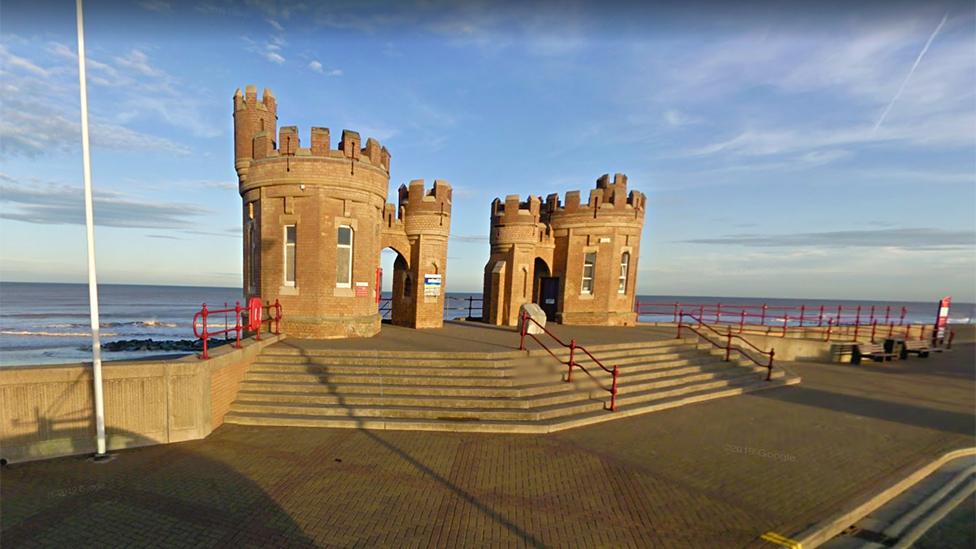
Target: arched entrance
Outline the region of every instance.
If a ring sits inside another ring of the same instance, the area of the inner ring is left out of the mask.
[[[551,271],[547,263],[542,258],[536,257],[534,263],[533,274],[533,286],[532,301],[540,306],[545,313],[548,321],[555,321],[558,309],[559,289],[559,278],[551,276]]]
[[[396,325],[409,325],[413,314],[414,306],[414,287],[416,282],[410,272],[408,260],[400,251],[390,245],[382,250],[380,260],[382,276],[381,286],[382,292],[380,301],[378,305],[381,318]]]

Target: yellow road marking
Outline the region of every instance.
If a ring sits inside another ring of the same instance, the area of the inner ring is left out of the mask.
[[[773,532],[767,532],[761,536],[761,539],[792,549],[802,549],[802,544],[799,542]]]

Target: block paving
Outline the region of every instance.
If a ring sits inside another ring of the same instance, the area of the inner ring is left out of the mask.
[[[758,536],[770,529],[788,536],[833,513],[846,502],[875,491],[947,451],[974,445],[976,397],[974,347],[969,343],[942,355],[881,365],[792,364],[804,383],[547,435],[510,435],[269,427],[225,425],[204,440],[118,452],[112,462],[96,464],[79,457],[3,466],[0,476],[0,545],[12,547],[73,546],[289,546],[386,546],[409,547],[452,546],[737,547],[759,545]]]

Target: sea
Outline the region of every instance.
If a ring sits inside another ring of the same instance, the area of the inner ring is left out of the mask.
[[[91,360],[91,338],[87,284],[0,282],[0,366],[71,363]],[[101,339],[103,344],[125,340],[179,341],[194,339],[191,320],[204,302],[211,310],[233,306],[241,297],[240,288],[99,284]],[[638,300],[647,314],[641,315],[641,321],[667,321],[672,318],[670,304],[679,303],[693,311],[693,304],[721,304],[726,311],[740,311],[735,307],[768,305],[770,320],[782,317],[786,307],[806,306],[807,315],[815,315],[821,305],[833,312],[840,305],[848,316],[860,305],[865,316],[873,305],[879,319],[885,307],[891,307],[891,318],[896,321],[902,307],[907,309],[905,322],[932,323],[940,296],[934,296],[931,302],[899,302],[691,296],[640,295]],[[445,301],[445,319],[468,317],[469,297],[475,316],[480,316],[480,293],[448,292]],[[189,351],[167,351],[127,348],[123,350],[103,352],[103,360],[137,359],[152,356],[186,355]],[[952,303],[949,323],[973,323],[976,316],[976,303]],[[217,314],[210,316],[211,326],[223,327],[225,315]],[[233,313],[225,318],[229,326],[234,326]]]

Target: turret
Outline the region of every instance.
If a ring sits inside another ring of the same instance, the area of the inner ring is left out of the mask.
[[[408,185],[401,185],[398,190],[399,205],[398,209],[408,235],[412,235],[424,233],[435,234],[442,233],[446,238],[450,223],[452,188],[446,181],[435,180],[431,189],[426,192],[424,180],[413,180]]]
[[[258,134],[263,132],[271,136],[275,136],[277,119],[275,98],[271,89],[265,88],[261,100],[258,100],[256,87],[248,84],[243,95],[238,87],[233,97],[234,111],[235,153],[235,167],[239,176],[243,180],[246,176],[250,162],[254,155],[254,139]],[[272,142],[269,148],[274,149],[276,145]]]

